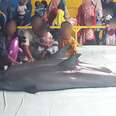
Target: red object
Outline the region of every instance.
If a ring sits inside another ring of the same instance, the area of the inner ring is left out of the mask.
[[[49,12],[48,19],[49,24],[52,25],[53,22],[57,15],[57,13],[58,9],[56,8],[53,9]]]
[[[79,24],[81,26],[86,26],[86,20],[84,14],[85,16],[85,12],[83,6],[84,5],[81,5],[78,10],[77,20],[77,24]],[[92,24],[92,26],[95,26],[96,24],[96,17],[95,13],[96,14],[94,9],[94,16],[91,16]]]

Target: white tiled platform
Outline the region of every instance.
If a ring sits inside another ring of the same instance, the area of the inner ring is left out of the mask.
[[[5,92],[3,96],[3,92],[0,93],[0,116],[116,116],[116,88],[106,88],[104,89],[79,89],[62,91],[50,92],[41,92],[37,94],[33,95],[25,93],[13,93]]]

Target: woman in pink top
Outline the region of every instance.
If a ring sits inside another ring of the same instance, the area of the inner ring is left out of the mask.
[[[12,64],[19,64],[17,61],[18,56],[20,48],[19,47],[19,40],[17,32],[16,34],[17,27],[16,22],[13,20],[11,20],[6,23],[5,36],[7,49],[8,57]]]

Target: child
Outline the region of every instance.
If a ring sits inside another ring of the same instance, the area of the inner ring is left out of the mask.
[[[36,1],[35,4],[35,15],[37,15],[39,11],[39,8],[41,4],[40,1]]]
[[[16,32],[16,22],[13,20],[11,20],[6,23],[6,28],[4,33],[2,34],[0,44],[0,49],[1,53],[0,56],[1,54],[0,59],[0,64],[3,68],[5,66],[3,65],[8,65],[8,67],[11,63],[11,65],[14,64],[12,65],[17,64],[19,64],[19,62],[17,61],[20,49],[19,46],[19,38],[17,33]]]
[[[24,21],[26,13],[27,7],[25,3],[26,3],[26,0],[20,0],[19,3],[19,5],[17,9],[19,21],[18,20],[19,25],[24,25],[24,22],[26,21]]]
[[[110,28],[107,28],[106,37],[106,45],[114,45],[115,47],[116,43],[116,28],[112,27],[108,27]]]
[[[43,4],[38,1],[36,1],[35,4],[35,15],[40,16],[40,17],[43,16],[47,9],[46,8]]]
[[[42,5],[43,3],[44,8],[48,9],[48,5],[46,0],[42,0],[41,3]]]
[[[77,54],[78,50],[78,47],[79,45],[76,39],[75,39],[71,36],[72,30],[72,26],[69,22],[65,21],[67,22],[63,22],[61,26],[61,33],[60,31],[61,34],[59,38],[60,39],[59,43],[60,43],[59,47],[62,48],[66,46],[66,45],[70,45],[71,47],[66,54],[66,56],[72,56],[76,54]]]
[[[43,5],[45,4],[41,2],[41,3],[38,1],[36,1],[35,4],[35,15],[40,17],[43,21],[44,22],[48,22],[47,9],[45,5]]]
[[[41,31],[39,33],[40,40],[38,46],[38,53],[40,54],[41,58],[45,58],[56,53],[58,50],[58,42],[53,40],[53,37],[50,32],[49,32],[47,27],[46,26],[42,26],[41,29]]]

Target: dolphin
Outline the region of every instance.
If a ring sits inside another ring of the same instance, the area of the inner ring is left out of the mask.
[[[17,65],[15,66],[10,67],[7,71],[1,71],[0,74],[0,90],[13,91],[23,91],[31,93],[33,93],[33,94],[40,91],[52,91],[70,89],[83,88],[110,87],[116,87],[116,75],[110,75],[111,71],[109,69],[103,68],[106,70],[100,70],[95,68],[94,70],[105,73],[107,73],[107,75],[106,76],[102,75],[85,73],[78,72],[78,68],[75,67],[78,65],[81,54],[77,54],[68,58],[65,57],[65,53],[70,47],[71,46],[66,46],[57,53],[50,58],[47,59],[43,61],[39,61],[28,64]]]

